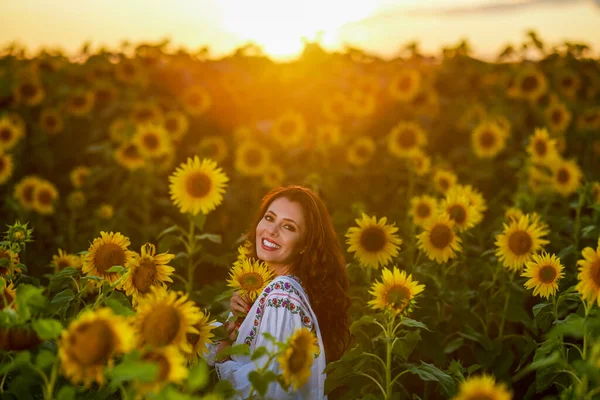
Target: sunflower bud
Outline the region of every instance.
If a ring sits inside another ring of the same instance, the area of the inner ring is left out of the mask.
[[[17,220],[13,225],[7,225],[9,229],[5,233],[4,240],[10,243],[10,247],[18,247],[17,249],[13,249],[14,251],[19,252],[25,248],[25,244],[32,241],[32,235],[33,229],[27,229],[28,223],[22,224]]]

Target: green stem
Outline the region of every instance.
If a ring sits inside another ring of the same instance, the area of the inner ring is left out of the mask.
[[[587,321],[589,312],[591,308],[586,302],[586,301],[582,299],[584,306],[585,312],[584,323],[583,344],[582,359],[585,360],[587,359],[587,350],[588,334]]]
[[[579,252],[579,246],[581,218],[581,211],[585,201],[585,191],[581,191],[579,197],[578,206],[576,211],[576,215],[573,236],[574,234],[575,250]]]
[[[280,353],[278,351],[277,353],[271,354],[270,354],[268,359],[267,361],[257,372],[262,375],[266,369],[271,363]],[[252,385],[248,398],[252,398],[253,395],[255,391],[255,387]]]
[[[502,338],[503,337],[506,315],[510,298],[510,290],[509,288],[505,297],[505,301],[500,325],[499,330],[498,338]]]
[[[376,379],[369,375],[365,373],[361,372],[354,372],[353,374],[366,377],[373,381],[376,385],[381,391],[385,398],[387,399],[385,390],[382,386]]]
[[[194,233],[195,225],[193,220],[190,216],[189,222],[188,245],[189,243],[188,266],[188,276],[186,288],[187,292],[191,294],[193,289],[193,282],[195,269],[195,265],[193,257],[195,250],[195,244]]]
[[[379,361],[384,368],[386,368],[386,363],[377,355],[372,353],[364,352],[363,350],[363,354],[369,356],[373,357],[374,358]]]
[[[46,387],[45,395],[45,399],[50,400],[52,400],[53,397],[54,387],[56,383],[58,372],[59,361],[59,357],[56,357],[52,367],[50,379]]]
[[[386,357],[385,376],[386,390],[385,399],[390,400],[392,397],[392,354],[393,346],[395,342],[395,336],[393,331],[395,315],[390,314],[388,318],[387,324],[387,328],[385,332],[386,348]]]

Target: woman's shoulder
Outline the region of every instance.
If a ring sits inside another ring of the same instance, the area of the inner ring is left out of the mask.
[[[266,297],[273,294],[284,295],[296,294],[297,295],[304,295],[304,291],[300,282],[297,278],[291,275],[283,275],[275,278],[268,284],[264,288],[260,296],[262,297]]]

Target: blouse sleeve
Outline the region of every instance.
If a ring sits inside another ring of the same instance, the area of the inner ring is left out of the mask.
[[[263,336],[263,332],[268,332],[279,341],[285,342],[297,328],[306,327],[312,330],[312,321],[300,296],[292,291],[275,290],[254,304],[255,313],[250,330],[246,330],[246,337],[238,337],[237,343],[248,343],[253,350],[264,345],[269,351],[273,351],[275,347],[272,342]],[[239,391],[243,398],[248,398],[252,386],[247,375],[252,371],[262,367],[268,359],[267,355],[263,357],[255,361],[250,360],[249,357],[232,357],[233,360],[215,364],[220,379],[226,379],[230,381],[235,389]],[[265,397],[276,399],[287,399],[297,397],[292,394],[286,393],[277,382],[271,382]],[[278,374],[282,372],[275,359],[267,368]]]

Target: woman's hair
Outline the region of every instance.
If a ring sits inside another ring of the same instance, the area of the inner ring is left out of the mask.
[[[338,360],[349,345],[350,337],[348,314],[350,299],[347,293],[349,283],[345,267],[345,263],[331,218],[327,209],[322,200],[312,190],[299,186],[288,186],[273,189],[264,197],[257,215],[248,233],[248,239],[252,244],[251,248],[252,254],[256,258],[256,228],[272,202],[277,198],[284,197],[293,202],[297,202],[302,206],[306,227],[306,233],[302,252],[291,266],[290,273],[298,277],[301,281],[308,295],[311,306],[316,315],[324,344],[327,362]]]

